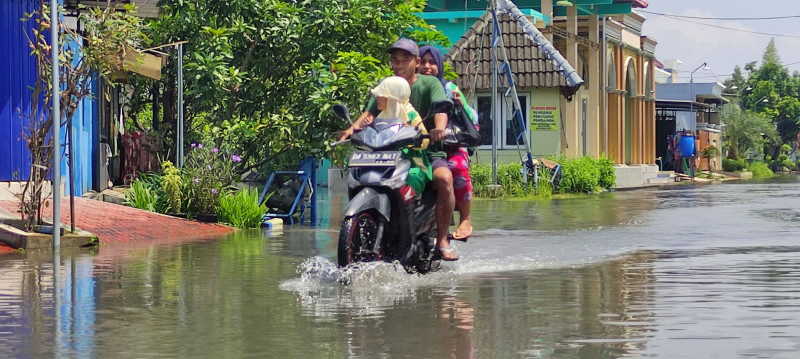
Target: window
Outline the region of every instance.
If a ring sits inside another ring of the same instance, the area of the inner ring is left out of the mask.
[[[518,144],[517,142],[519,133],[527,128],[530,108],[529,101],[529,94],[519,94],[519,100],[521,108],[522,119],[525,127],[521,130],[518,124],[515,124],[513,119],[507,108],[502,96],[498,94],[498,109],[499,117],[504,119],[503,125],[496,125],[491,114],[491,94],[483,94],[477,96],[477,110],[479,114],[479,120],[481,139],[481,148],[487,149],[492,147],[492,126],[498,126],[498,148],[503,149],[514,149],[525,144],[520,136]]]

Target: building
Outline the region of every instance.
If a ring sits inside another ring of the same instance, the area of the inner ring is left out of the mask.
[[[31,91],[37,80],[35,58],[30,55],[27,39],[32,37],[34,23],[20,21],[24,14],[34,12],[41,1],[35,0],[3,1],[0,5],[0,48],[8,49],[10,56],[0,56],[0,151],[6,155],[0,157],[0,182],[9,182],[8,189],[0,192],[0,198],[10,198],[18,191],[19,182],[27,179],[30,174],[30,156],[23,134],[27,127],[27,118],[41,114],[41,105],[38,114],[30,114],[33,102]],[[110,97],[101,96],[107,85],[98,79],[92,85],[93,98],[87,98],[80,103],[72,119],[72,136],[67,140],[66,128],[62,127],[61,132],[62,153],[71,148],[75,165],[73,172],[74,183],[70,184],[69,171],[65,157],[61,162],[61,182],[65,188],[73,188],[71,195],[82,196],[86,191],[106,189],[110,172],[113,178],[115,171],[109,169],[118,159],[119,102],[120,90],[110,91]],[[66,0],[61,2],[66,10],[62,22],[71,29],[80,28],[77,18],[78,5],[105,6],[106,1]],[[152,56],[147,57],[142,64],[139,59],[131,58],[137,63],[131,69],[149,76],[159,76],[161,60],[152,61]],[[154,16],[158,13],[155,1],[140,0],[140,14]],[[75,42],[66,45],[76,47]],[[111,150],[111,159],[106,155]]]
[[[642,185],[657,172],[656,159],[655,84],[656,70],[655,49],[657,42],[641,33],[644,18],[633,9],[647,7],[646,1],[630,0],[546,1],[530,0],[513,2],[560,53],[583,80],[583,85],[570,95],[558,96],[561,85],[541,78],[538,82],[526,82],[525,76],[537,72],[543,75],[542,69],[530,69],[523,67],[541,60],[537,51],[526,51],[526,47],[535,46],[532,41],[521,44],[514,37],[504,38],[506,46],[516,47],[515,54],[523,53],[527,57],[511,63],[517,84],[529,84],[519,92],[529,110],[526,118],[543,117],[540,111],[551,110],[549,126],[530,126],[530,139],[532,150],[537,157],[560,152],[571,157],[587,155],[595,157],[606,156],[618,164],[618,186]],[[483,41],[492,35],[482,19],[487,8],[486,2],[478,1],[457,2],[445,1],[430,1],[422,17],[442,31],[455,43],[454,49],[460,52],[459,42],[466,37]],[[481,113],[485,114],[486,96],[491,94],[490,88],[476,85],[467,87],[469,81],[458,79],[462,91],[476,90],[474,95],[467,94]],[[508,154],[499,156],[508,162],[518,158],[515,144],[509,144],[507,131],[501,131],[496,140]],[[469,73],[476,70],[456,64],[456,72],[462,77],[475,78]],[[484,76],[492,71],[483,65],[478,68]],[[485,51],[479,51],[483,61],[491,55]],[[455,57],[446,53],[446,59]]]
[[[664,163],[669,163],[669,150],[667,144],[667,138],[679,132],[695,136],[695,147],[698,158],[696,164],[699,169],[721,170],[721,154],[712,158],[710,166],[707,159],[701,156],[703,150],[708,147],[713,146],[721,149],[721,140],[722,125],[719,113],[719,109],[728,104],[729,100],[723,97],[724,85],[718,82],[706,83],[697,83],[693,81],[689,83],[660,83],[655,86],[658,95],[657,106],[657,129],[656,136],[661,140],[657,147],[657,156],[664,158]],[[675,169],[671,166],[665,166],[665,169]]]

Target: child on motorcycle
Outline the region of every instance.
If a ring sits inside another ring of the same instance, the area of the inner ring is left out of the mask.
[[[375,97],[380,112],[375,119],[399,119],[407,125],[415,126],[421,129],[422,133],[427,133],[426,127],[422,123],[422,119],[409,101],[411,90],[409,84],[404,78],[397,76],[389,76],[381,81],[376,87],[370,90],[371,94]],[[406,181],[416,194],[421,194],[426,184],[432,180],[429,160],[422,151],[427,147],[429,140],[425,138],[420,148],[403,148],[403,155],[415,165],[410,170]]]

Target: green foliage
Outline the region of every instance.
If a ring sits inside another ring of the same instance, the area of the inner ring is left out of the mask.
[[[169,206],[169,201],[168,197],[162,190],[162,176],[155,174],[142,174],[132,182],[129,189],[125,190],[124,195],[126,204],[132,207],[158,213],[167,213]]]
[[[568,159],[564,155],[559,156],[553,156],[548,158],[560,164],[562,168],[562,178],[559,184],[558,192],[565,193],[588,193],[595,192],[599,189],[606,189],[615,187],[616,179],[614,165],[613,161],[605,157],[597,159],[587,156],[572,159]]]
[[[190,150],[187,154],[183,174],[186,179],[186,189],[188,202],[186,208],[187,214],[208,214],[217,213],[216,209],[219,203],[219,198],[239,177],[234,170],[235,165],[241,161],[240,157],[215,147],[211,148],[200,143],[192,143]]]
[[[775,44],[774,38],[772,38],[768,44],[762,56],[762,65],[771,64],[781,65],[781,60],[779,56],[777,48]]]
[[[160,16],[151,26],[153,43],[167,43],[183,40],[189,41],[185,46],[186,105],[189,110],[188,127],[203,133],[194,140],[210,139],[241,155],[244,162],[235,169],[240,173],[282,158],[302,158],[309,154],[330,151],[325,144],[347,125],[335,118],[329,110],[331,103],[344,102],[355,112],[360,112],[369,89],[381,77],[389,73],[387,48],[400,36],[446,45],[448,40],[417,16],[425,4],[425,0],[343,0],[321,1],[311,0],[285,1],[244,0],[221,2],[214,0],[162,0]],[[166,75],[175,77],[173,68]]]
[[[616,174],[614,166],[614,162],[609,158],[605,156],[601,156],[597,162],[598,168],[599,166],[600,177],[598,181],[598,186],[608,189],[616,187]]]
[[[735,107],[731,107],[721,115],[722,121],[725,126],[723,130],[723,135],[726,139],[725,143],[728,145],[728,158],[735,159],[747,154],[748,152],[759,151],[761,145],[763,141],[762,134],[768,138],[777,138],[777,133],[773,125],[765,118],[748,111],[742,111]]]
[[[526,189],[525,185],[523,182],[522,165],[517,163],[510,164],[499,164],[497,170],[497,176],[498,184],[502,186],[503,190],[503,196],[514,197],[523,197],[527,195],[533,195],[533,188]],[[470,167],[470,174],[473,184],[473,193],[475,197],[488,197],[488,192],[487,188],[492,182],[492,169],[490,164],[472,164]]]
[[[169,210],[175,213],[180,213],[182,209],[182,199],[183,195],[182,193],[183,181],[179,169],[175,168],[170,161],[162,161],[161,166],[163,171],[163,175],[161,178],[161,191],[165,194],[169,204]]]
[[[487,188],[488,185],[492,184],[492,168],[490,164],[471,163],[469,171],[473,187],[473,193],[474,197],[486,197],[488,193]]]
[[[723,171],[730,172],[739,172],[745,170],[747,167],[747,162],[743,159],[729,159],[727,158],[722,160],[722,167]]]
[[[708,166],[708,170],[711,171],[712,158],[716,158],[720,153],[719,149],[715,146],[711,145],[701,150],[701,155],[702,157],[707,159]]]
[[[769,167],[766,163],[758,161],[748,164],[748,170],[753,173],[753,178],[761,178],[770,177],[774,175],[773,171]]]
[[[550,171],[541,171],[540,175],[537,198],[550,198],[554,192],[567,193],[585,193],[594,192],[600,189],[611,188],[615,185],[616,179],[613,161],[605,157],[598,159],[590,157],[583,157],[575,159],[567,159],[563,156],[552,156],[547,158],[561,164],[562,178],[557,189],[553,189],[549,181]],[[522,165],[516,163],[499,165],[497,170],[498,182],[503,188],[503,197],[533,197],[533,187],[526,189],[523,180]],[[487,197],[487,187],[491,182],[491,164],[477,164],[473,163],[470,168],[470,172],[475,197]]]
[[[565,193],[590,193],[595,191],[599,187],[600,173],[600,168],[596,159],[589,157],[582,157],[575,159],[567,159],[564,155],[548,158],[551,160],[557,162],[561,165],[562,177],[558,187],[558,192]]]
[[[715,146],[711,145],[703,149],[701,153],[701,156],[708,159],[713,158],[719,155],[719,149]]]
[[[232,194],[228,194],[220,197],[218,214],[220,222],[229,224],[238,228],[258,228],[262,223],[263,217],[266,212],[266,200],[260,206],[258,203],[259,194],[257,189],[244,189]]]
[[[800,79],[800,73],[790,74],[789,70],[783,65],[773,39],[764,50],[760,66],[755,62],[748,63],[744,68],[750,73],[746,80],[739,73],[737,78],[725,82],[738,85],[742,107],[751,110],[766,118],[773,128],[777,128],[780,138],[770,136],[770,152],[782,143],[793,143],[800,128]]]

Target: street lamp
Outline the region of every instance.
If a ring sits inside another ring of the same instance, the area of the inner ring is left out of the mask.
[[[706,62],[704,62],[690,73],[690,90],[691,96],[690,101],[690,112],[694,112],[693,109],[693,104],[696,100],[696,97],[693,88],[693,75],[694,73],[702,68],[704,70],[709,70],[709,67],[708,67]]]
[[[768,96],[765,95],[755,102],[754,107],[754,112],[758,113],[757,108],[758,104],[763,102],[764,103],[768,103],[769,101],[769,100]]]

